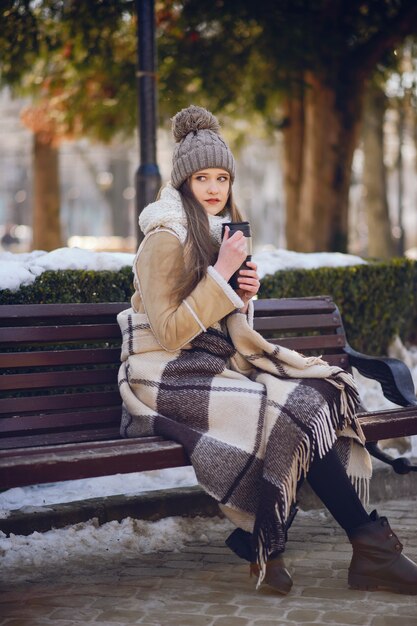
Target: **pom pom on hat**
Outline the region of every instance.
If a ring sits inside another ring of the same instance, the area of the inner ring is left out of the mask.
[[[229,171],[232,183],[235,176],[235,163],[234,158],[228,146],[220,135],[220,126],[216,117],[206,109],[194,105],[190,106],[178,112],[172,119],[172,132],[177,144],[174,149],[173,156],[173,166],[171,177],[173,186],[178,189],[186,179],[195,172],[207,168],[217,168]]]
[[[217,134],[220,132],[220,126],[218,120],[212,113],[205,109],[191,104],[189,107],[181,110],[172,118],[172,132],[176,142],[179,142],[187,136],[191,132],[195,132],[201,130],[209,130]]]

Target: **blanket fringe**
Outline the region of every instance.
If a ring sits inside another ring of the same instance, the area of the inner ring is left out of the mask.
[[[360,402],[359,394],[353,377],[347,372],[340,370],[340,371],[326,379],[330,383],[340,390],[340,417],[344,420],[341,426],[344,427],[353,419],[358,406]]]
[[[351,478],[352,483],[361,501],[365,504],[369,503],[369,477],[360,477],[356,476]]]
[[[255,529],[256,543],[256,560],[259,567],[259,576],[256,587],[258,589],[264,579],[266,570],[266,563],[270,554],[277,549],[283,550],[285,544],[281,546],[272,543],[272,538],[284,540],[284,528],[292,507],[296,500],[297,487],[301,478],[306,476],[315,450],[321,459],[333,446],[337,438],[337,430],[341,430],[353,421],[359,397],[356,387],[351,376],[341,371],[328,378],[329,382],[340,391],[338,400],[328,404],[319,411],[311,421],[312,429],[309,435],[303,437],[297,449],[288,474],[281,486],[281,498],[279,502],[275,501],[273,508],[273,514],[266,514],[259,528]],[[352,481],[360,498],[368,498],[369,481],[365,478],[355,477]]]

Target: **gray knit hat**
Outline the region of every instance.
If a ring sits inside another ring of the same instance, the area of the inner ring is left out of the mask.
[[[229,172],[232,183],[235,176],[235,160],[229,148],[220,135],[220,126],[216,117],[204,108],[192,105],[177,113],[172,119],[172,132],[177,143],[173,153],[173,166],[171,177],[173,186],[178,189],[185,180],[195,172],[205,168],[222,168]]]

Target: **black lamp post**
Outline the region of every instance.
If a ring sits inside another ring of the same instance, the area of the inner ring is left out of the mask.
[[[136,207],[138,216],[144,207],[155,199],[161,184],[161,178],[156,159],[157,96],[156,89],[156,54],[155,29],[154,0],[136,0],[136,6],[138,22],[138,41],[137,52],[138,56],[137,71],[139,123],[140,164],[136,174]],[[137,224],[136,228],[138,243],[142,240],[143,236]]]

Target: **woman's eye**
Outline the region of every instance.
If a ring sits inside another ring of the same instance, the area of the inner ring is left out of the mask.
[[[222,176],[218,178],[219,182],[224,182],[228,180],[227,177],[223,176]]]

